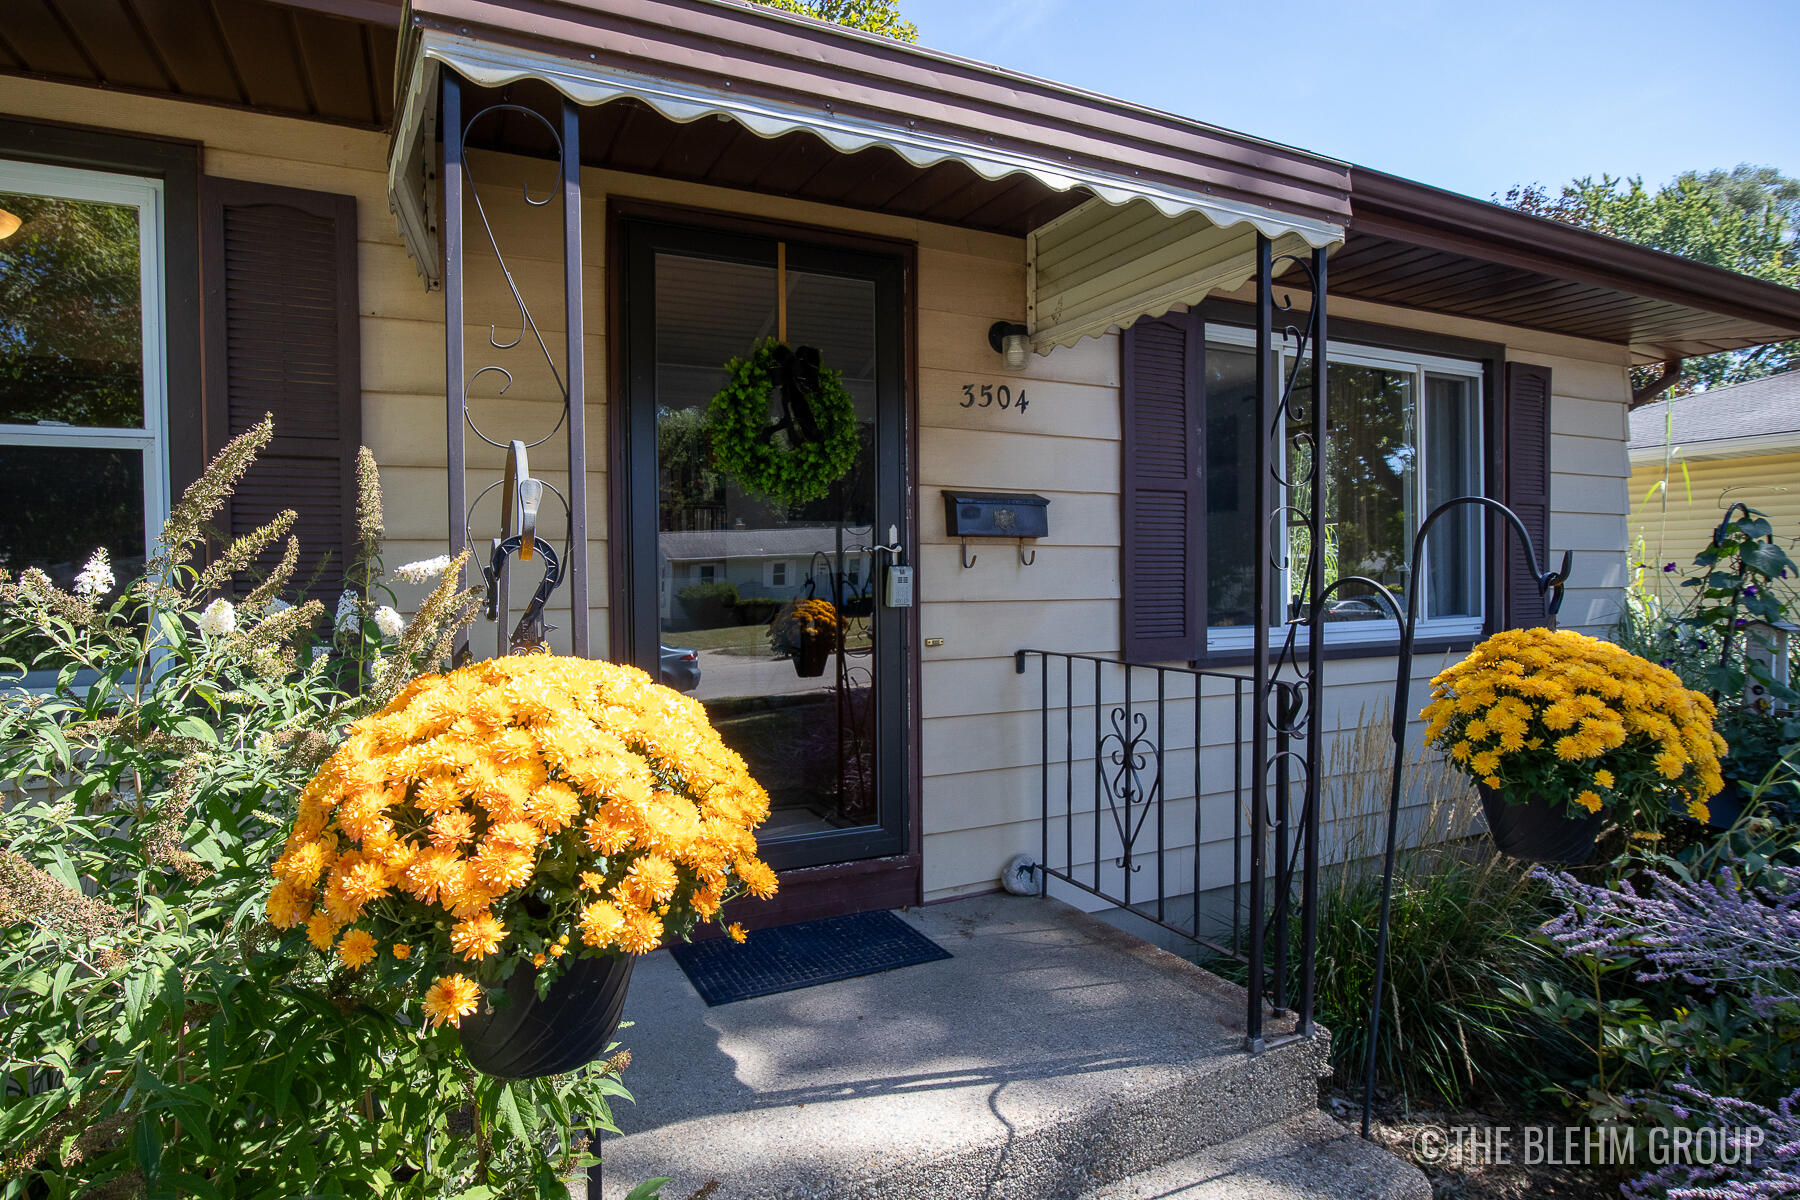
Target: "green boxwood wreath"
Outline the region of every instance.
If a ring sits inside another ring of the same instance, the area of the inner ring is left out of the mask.
[[[817,441],[800,440],[789,430],[770,431],[770,397],[779,383],[778,342],[768,338],[749,356],[726,363],[732,377],[710,403],[708,417],[716,465],[749,490],[792,505],[822,498],[850,469],[860,448],[854,404],[837,371],[820,365],[817,390],[806,398],[820,435]]]

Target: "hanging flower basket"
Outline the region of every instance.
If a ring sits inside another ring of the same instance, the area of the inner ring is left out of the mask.
[[[771,625],[769,636],[772,650],[792,659],[799,677],[817,677],[823,673],[837,642],[840,616],[837,609],[830,601],[814,597],[809,597],[794,602],[781,612]]]
[[[543,997],[535,995],[536,968],[517,969],[505,987],[503,1000],[464,1019],[458,1033],[471,1066],[488,1075],[519,1080],[564,1073],[602,1056],[619,1026],[634,959],[618,954],[595,958],[579,958],[554,980]]]
[[[1603,812],[1598,811],[1579,816],[1569,815],[1565,804],[1536,796],[1516,798],[1505,791],[1478,784],[1478,790],[1490,832],[1499,851],[1512,857],[1533,862],[1575,864],[1583,863],[1592,855],[1604,818]]]
[[[817,350],[806,346],[794,351],[773,340],[764,340],[749,357],[726,363],[732,377],[709,404],[708,424],[717,466],[749,491],[789,505],[821,499],[854,465],[860,446],[855,405],[838,372],[822,365]]]
[[[1581,862],[1591,853],[1602,821],[1609,815],[1628,829],[1654,828],[1674,808],[1704,822],[1708,800],[1723,783],[1718,756],[1726,747],[1711,725],[1716,710],[1710,698],[1686,688],[1675,674],[1611,643],[1571,631],[1540,629],[1506,630],[1483,641],[1463,660],[1434,677],[1431,703],[1422,711],[1428,740],[1445,751],[1452,766],[1476,782],[1496,845],[1503,853],[1540,862]]]
[[[690,932],[736,895],[772,896],[778,884],[773,870],[756,857],[754,830],[769,816],[769,796],[712,728],[701,705],[629,666],[535,653],[497,659],[413,681],[380,712],[351,725],[346,739],[305,788],[265,906],[272,925],[291,930],[375,987],[422,993],[424,1031],[450,1026],[476,1068],[516,1079],[558,1073],[600,1057],[616,1027],[634,957]]]

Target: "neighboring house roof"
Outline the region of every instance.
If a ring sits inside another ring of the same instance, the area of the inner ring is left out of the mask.
[[[1634,463],[1661,460],[1666,444],[1672,444],[1684,457],[1697,458],[1748,455],[1800,448],[1800,370],[1645,405],[1630,414],[1629,450]],[[1672,438],[1668,427],[1673,416]]]
[[[769,529],[730,529],[664,532],[658,535],[659,547],[663,557],[672,562],[714,561],[735,559],[808,558],[817,551],[834,556],[839,548],[838,530],[834,525]],[[842,536],[842,548],[847,554],[856,552],[871,543],[871,527],[845,527]]]

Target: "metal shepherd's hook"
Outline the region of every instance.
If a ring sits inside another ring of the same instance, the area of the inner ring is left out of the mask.
[[[1342,577],[1322,594],[1319,609],[1323,613],[1325,600],[1343,583],[1358,582],[1371,586],[1397,623],[1400,639],[1390,730],[1393,744],[1375,973],[1370,997],[1361,1130],[1363,1138],[1369,1137],[1386,964],[1408,710],[1420,586],[1409,587],[1404,617],[1392,592],[1377,581],[1359,576]],[[1534,542],[1520,518],[1508,506],[1487,497],[1467,496],[1445,501],[1430,512],[1414,535],[1411,559],[1414,569],[1410,577],[1417,582],[1426,537],[1437,520],[1450,510],[1466,505],[1483,506],[1504,519],[1523,544],[1539,596],[1545,599],[1545,614],[1552,629],[1562,601],[1564,588],[1571,571],[1572,553],[1565,551],[1558,571],[1541,571]]]

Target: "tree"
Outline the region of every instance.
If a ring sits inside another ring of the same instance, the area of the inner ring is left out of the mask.
[[[1564,185],[1555,195],[1540,185],[1514,186],[1501,201],[1514,208],[1790,287],[1800,284],[1800,182],[1772,168],[1741,165],[1730,171],[1685,172],[1653,191],[1640,178],[1584,177]],[[1670,393],[1681,395],[1800,368],[1800,339],[1688,360]],[[1639,368],[1640,384],[1656,374],[1655,369]]]
[[[900,15],[898,0],[756,0],[768,7],[824,20],[909,43],[916,43],[918,39],[917,26]]]

